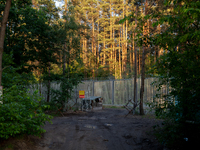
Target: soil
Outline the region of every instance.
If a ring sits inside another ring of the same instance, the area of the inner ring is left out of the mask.
[[[121,109],[106,108],[102,110],[91,111],[85,112],[80,111],[78,112],[73,112],[64,114],[64,117],[56,117],[52,120],[53,124],[48,123],[43,127],[46,131],[40,139],[35,137],[26,137],[30,140],[22,140],[15,143],[14,149],[19,150],[83,150],[163,150],[164,148],[156,139],[153,133],[153,126],[161,123],[163,121],[157,119],[152,115],[138,116],[140,115],[129,115],[125,118],[126,113],[127,115],[127,110]],[[6,150],[11,150],[7,148]]]

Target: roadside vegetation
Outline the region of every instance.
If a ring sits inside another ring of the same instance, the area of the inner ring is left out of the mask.
[[[155,95],[154,102],[149,105],[155,112],[156,116],[164,120],[163,126],[155,127],[155,133],[162,144],[171,149],[178,149],[189,148],[197,146],[200,139],[200,59],[200,1],[182,0],[159,0],[105,1],[60,1],[63,6],[57,7],[53,0],[2,0],[0,3],[0,19],[1,23],[0,42],[0,88],[2,89],[0,103],[0,141],[22,135],[35,135],[39,136],[46,131],[42,127],[46,121],[51,122],[52,117],[44,112],[47,111],[54,111],[61,113],[66,109],[65,104],[67,104],[72,96],[72,90],[76,86],[85,78],[120,78],[141,77],[141,87],[134,87],[134,93],[140,92],[140,98],[133,97],[134,107],[139,106],[137,114],[146,115],[143,107],[144,87],[145,77],[153,76],[159,78],[158,82],[153,83],[159,91],[164,86],[169,87],[167,94],[163,95]],[[28,90],[30,86],[35,83],[39,84],[44,83],[48,89],[46,98],[42,100],[41,93],[41,89],[30,94]],[[60,89],[51,89],[51,82],[60,84]],[[162,99],[162,103],[158,103],[158,98]],[[109,108],[116,108],[112,106],[105,106]],[[136,79],[133,84],[136,85]],[[10,144],[9,148],[13,149]]]

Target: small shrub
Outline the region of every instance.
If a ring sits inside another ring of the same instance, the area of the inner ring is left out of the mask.
[[[51,89],[51,109],[54,110],[58,110],[63,111],[67,108],[65,106],[69,101],[72,97],[74,87],[78,85],[81,81],[82,77],[81,74],[75,73],[71,73],[69,78],[65,77],[62,76],[64,75],[51,75],[51,81],[56,81],[58,85],[59,83],[60,85],[60,89]]]
[[[28,94],[25,89],[23,90],[20,88],[16,86],[12,86],[11,88],[7,89],[4,90],[3,99],[3,104],[0,104],[0,138],[7,139],[12,136],[23,134],[35,135],[40,136],[41,132],[42,133],[46,131],[40,127],[44,125],[46,121],[51,121],[49,120],[53,118],[52,117],[43,113],[43,109],[49,106],[45,105],[40,105],[41,97],[38,96],[37,91],[32,95]]]

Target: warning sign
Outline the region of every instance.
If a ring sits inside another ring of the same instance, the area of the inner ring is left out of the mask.
[[[79,98],[85,98],[85,91],[79,91]]]

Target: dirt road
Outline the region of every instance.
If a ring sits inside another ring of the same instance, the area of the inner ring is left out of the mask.
[[[163,150],[163,146],[158,143],[153,135],[151,134],[153,129],[152,126],[160,122],[158,120],[148,117],[136,116],[130,115],[124,119],[124,117],[128,112],[124,109],[115,109],[107,108],[105,109],[96,111],[86,112],[73,113],[65,115],[65,117],[56,117],[52,120],[54,124],[46,124],[45,128],[46,132],[36,147],[37,150]]]

